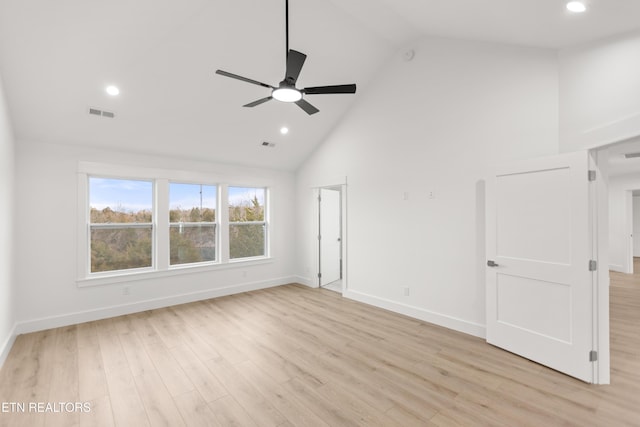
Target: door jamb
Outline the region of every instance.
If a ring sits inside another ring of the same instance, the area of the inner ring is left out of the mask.
[[[590,169],[596,170],[596,179],[590,190],[592,199],[591,207],[592,211],[592,246],[593,258],[597,260],[598,269],[593,276],[593,307],[592,311],[593,327],[593,349],[597,351],[598,356],[593,368],[593,384],[610,384],[610,341],[609,296],[609,203],[608,186],[609,176],[608,165],[609,153],[606,148],[590,150]]]
[[[348,289],[348,228],[347,205],[347,186],[345,177],[345,182],[339,184],[318,186],[313,188],[313,197],[314,203],[312,227],[315,241],[313,245],[314,267],[314,287],[320,288],[320,246],[319,242],[320,212],[318,200],[320,193],[320,189],[324,188],[339,189],[340,193],[340,202],[341,244],[342,270],[342,294],[344,295]]]

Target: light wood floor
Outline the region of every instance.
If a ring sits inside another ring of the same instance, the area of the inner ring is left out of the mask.
[[[0,374],[0,402],[91,402],[91,413],[0,413],[0,426],[108,425],[131,426],[157,425],[270,426],[407,426],[454,425],[553,426],[560,425],[593,426],[640,425],[640,278],[613,274],[611,319],[612,333],[612,386],[591,386],[493,347],[478,339],[348,300],[334,292],[291,285],[19,336]]]

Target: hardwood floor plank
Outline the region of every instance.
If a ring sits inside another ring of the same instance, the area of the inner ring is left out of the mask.
[[[189,347],[185,346],[178,346],[170,350],[175,359],[182,368],[191,382],[200,394],[203,400],[208,403],[217,400],[222,397],[228,395],[228,391]],[[209,359],[212,360],[219,360],[217,359]]]
[[[176,427],[185,425],[184,421],[178,410],[172,397],[169,393],[158,373],[154,371],[146,371],[135,377],[136,386],[142,401],[151,426],[161,426]]]
[[[176,396],[195,389],[195,387],[170,352],[163,343],[153,343],[145,346],[147,352],[162,380],[172,396]]]
[[[208,404],[211,410],[216,418],[218,423],[226,427],[253,427],[258,425],[242,406],[239,404],[233,396],[229,395]]]
[[[109,396],[105,395],[103,397],[91,400],[83,400],[83,403],[88,402],[90,406],[90,412],[79,414],[79,425],[82,427],[111,427],[115,426],[112,409]]]
[[[234,399],[240,404],[257,424],[267,426],[277,426],[285,421],[284,416],[272,406],[254,386],[240,375],[234,365],[223,359],[218,360],[211,360],[207,362],[207,367],[218,379]]]
[[[288,393],[266,373],[270,371],[249,361],[238,364],[238,370],[247,381],[255,386],[258,391],[264,396],[266,400],[274,406],[292,425],[299,426],[327,427],[329,425],[314,413],[306,408],[297,396]]]
[[[112,323],[108,319],[100,322],[97,327],[99,342],[103,360],[105,372],[114,419],[115,425],[120,426],[136,425],[143,426],[148,426],[149,422],[140,397],[136,387],[134,379],[116,331]]]
[[[102,357],[97,334],[95,332],[91,335],[92,339],[81,338],[81,331],[83,328],[78,327],[78,332],[78,398],[82,401],[90,401],[108,396],[108,390]]]
[[[120,332],[118,335],[122,348],[129,364],[129,367],[134,377],[155,371],[155,367],[148,354],[142,341],[136,332],[128,329],[126,332]]]
[[[175,402],[187,426],[192,427],[225,427],[219,422],[210,408],[197,391],[191,391],[174,397]]]
[[[0,402],[58,402],[64,400],[88,401],[92,412],[72,414],[0,413],[0,426],[111,425],[257,425],[280,426],[373,425],[430,426],[438,425],[547,426],[640,426],[640,275],[611,274],[611,386],[592,386],[487,344],[484,340],[342,298],[339,294],[294,284],[19,336],[0,372]]]

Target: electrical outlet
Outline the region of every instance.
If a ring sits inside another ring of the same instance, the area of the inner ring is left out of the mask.
[[[431,199],[435,199],[435,196],[433,191],[430,191],[428,195],[428,198]]]
[[[410,294],[410,289],[409,287],[405,287],[403,288],[404,294],[404,296],[409,296]]]

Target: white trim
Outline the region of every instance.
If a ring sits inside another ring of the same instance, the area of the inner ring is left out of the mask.
[[[0,369],[2,368],[10,352],[17,337],[16,328],[17,330],[17,326],[15,323],[10,331],[8,336],[0,348]]]
[[[203,300],[279,286],[296,282],[296,277],[290,276],[262,281],[253,282],[171,296],[167,297],[146,300],[133,303],[118,305],[48,317],[17,322],[14,329],[15,333],[20,334],[60,327],[135,313]]]
[[[615,264],[609,264],[609,270],[610,270],[622,273],[627,273],[625,267],[621,265]]]
[[[594,149],[601,148],[632,139],[639,135],[640,123],[640,112],[635,112],[611,121],[607,123],[603,123],[589,129],[585,129],[567,134],[562,138],[566,140],[568,144],[562,144],[561,149],[569,146],[574,147],[579,146],[588,149]],[[575,149],[570,149],[567,151],[572,151]]]
[[[125,270],[119,270],[117,274],[100,276],[93,276],[86,278],[76,280],[77,287],[88,287],[143,280],[148,280],[179,275],[199,273],[220,270],[245,267],[249,266],[267,264],[275,262],[275,258],[245,258],[223,264],[217,263],[192,263],[188,264],[171,266],[168,270],[158,271],[146,269],[129,272]]]
[[[453,330],[475,336],[484,339],[486,334],[486,329],[484,325],[435,312],[421,308],[409,305],[347,289],[343,291],[343,296],[347,298],[388,310]]]
[[[598,351],[597,371],[594,376],[594,384],[610,384],[611,361],[610,348],[610,279],[609,270],[605,268],[598,268],[594,300],[594,349]],[[596,180],[595,201],[596,205],[595,210],[596,243],[595,256],[599,264],[605,266],[609,264],[609,194],[608,190],[609,174],[608,165],[609,151],[605,148],[591,153],[595,156]]]
[[[300,276],[294,276],[295,280],[296,283],[312,288],[318,288],[318,287],[311,278],[307,278]]]

